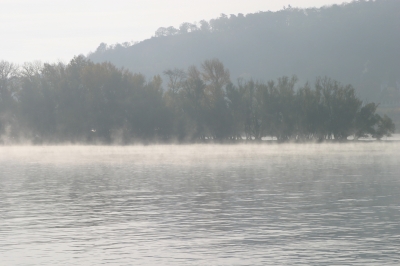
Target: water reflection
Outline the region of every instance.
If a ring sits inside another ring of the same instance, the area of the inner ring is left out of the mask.
[[[398,261],[398,251],[400,247],[400,209],[399,178],[400,148],[398,144],[369,143],[356,145],[325,144],[321,145],[200,146],[94,147],[5,147],[0,155],[0,251],[4,265],[97,265],[101,264],[176,265],[330,265],[334,264],[371,265],[395,265]]]

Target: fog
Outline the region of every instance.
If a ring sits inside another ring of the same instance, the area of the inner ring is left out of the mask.
[[[400,141],[399,134],[389,140],[378,142],[361,141],[357,143],[295,143],[275,144],[271,143],[257,144],[172,144],[121,146],[103,146],[99,145],[93,146],[87,145],[27,146],[23,145],[3,146],[0,152],[0,162],[6,163],[43,164],[65,165],[71,167],[75,165],[101,164],[108,165],[128,164],[137,165],[150,165],[187,166],[201,164],[220,167],[253,163],[257,164],[269,157],[282,158],[289,164],[293,161],[303,161],[306,156],[316,157],[319,153],[328,158],[333,155],[340,156],[341,160],[354,160],[354,157],[363,157],[363,161],[375,156],[374,153],[384,153],[389,159],[392,155],[394,160],[398,160]],[[312,167],[313,161],[305,161]]]
[[[0,252],[3,265],[279,265],[398,265],[400,245],[400,136],[396,130],[400,125],[400,60],[398,50],[400,39],[398,35],[400,2],[396,0],[358,1],[343,4],[339,1],[294,0],[290,4],[279,1],[163,1],[42,1],[6,0],[0,10],[0,27],[4,41],[0,43]],[[63,60],[54,61],[56,55]]]

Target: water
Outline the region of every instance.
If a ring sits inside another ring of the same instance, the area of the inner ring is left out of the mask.
[[[0,265],[400,265],[400,143],[360,143],[351,144],[219,145],[103,147],[66,146],[62,147],[2,147],[0,151]]]

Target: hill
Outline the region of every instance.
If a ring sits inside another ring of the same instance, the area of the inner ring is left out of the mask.
[[[319,76],[329,76],[342,82],[352,84],[363,99],[377,101],[382,104],[397,105],[400,101],[400,37],[398,33],[400,27],[400,0],[379,0],[377,1],[361,1],[327,7],[303,9],[289,8],[276,12],[262,12],[245,15],[241,14],[227,16],[223,14],[218,18],[196,24],[184,23],[177,29],[171,27],[158,29],[154,37],[133,45],[118,45],[108,46],[103,43],[87,57],[95,62],[109,61],[119,67],[124,67],[136,73],[141,73],[149,77],[172,68],[186,68],[191,65],[197,65],[206,59],[217,58],[231,71],[232,80],[241,77],[265,81],[285,75],[296,74],[301,81],[313,80]]]

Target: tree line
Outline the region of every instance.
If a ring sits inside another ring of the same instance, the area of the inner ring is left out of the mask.
[[[395,128],[391,118],[376,113],[377,103],[364,103],[356,97],[355,89],[350,85],[345,86],[329,78],[318,78],[313,85],[308,83],[298,87],[296,77],[282,77],[266,83],[239,79],[236,84],[231,82],[229,70],[217,59],[205,60],[200,67],[192,66],[186,69],[172,69],[164,71],[163,75],[167,81],[167,88],[163,89],[163,78],[158,74],[148,81],[143,74],[136,74],[108,63],[94,63],[83,56],[77,56],[67,64],[59,63],[50,64],[28,63],[20,66],[4,61],[0,61],[0,130],[2,143],[11,143],[28,139],[38,143],[58,143],[63,142],[82,143],[118,143],[125,144],[137,142],[183,142],[261,140],[265,137],[272,137],[280,142],[291,141],[324,141],[329,140],[342,141],[352,137],[356,139],[369,136],[379,139],[394,132]]]

